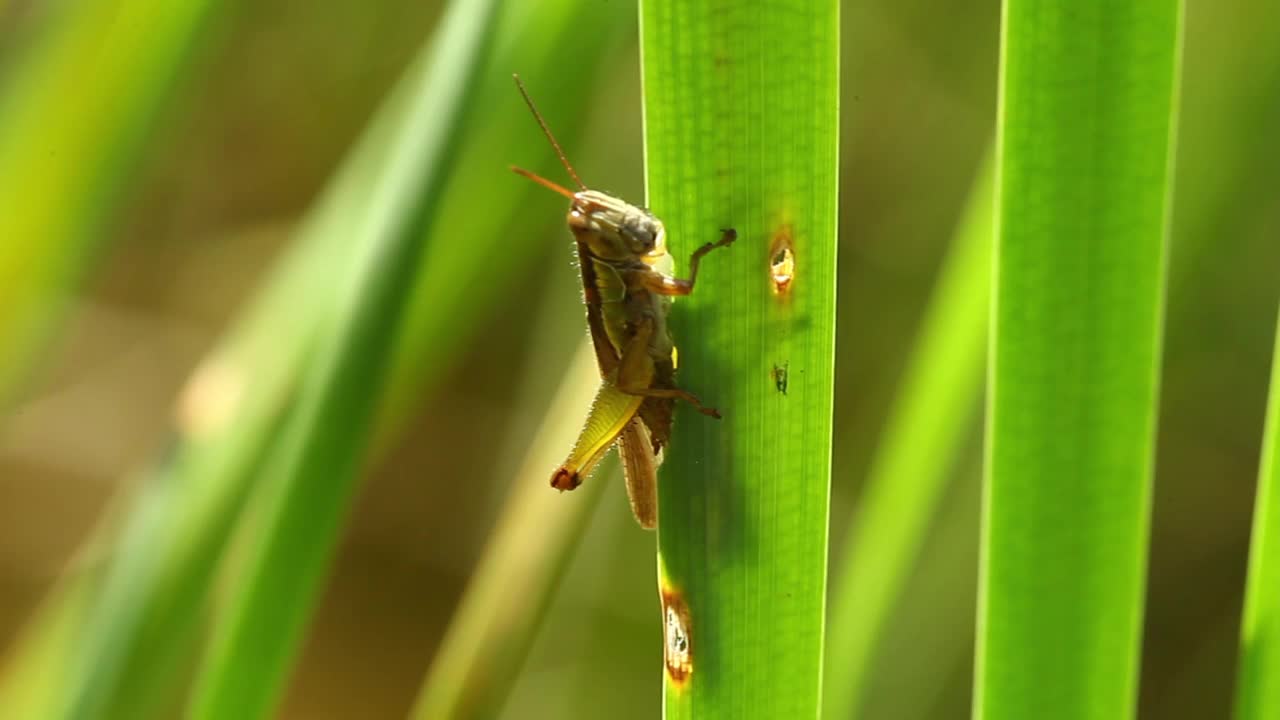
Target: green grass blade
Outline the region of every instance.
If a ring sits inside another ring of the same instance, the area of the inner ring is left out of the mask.
[[[1008,0],[1004,10],[997,194],[997,236],[975,708],[981,720],[1127,718],[1134,713],[1146,559],[1173,128],[1181,4],[1176,0],[1143,0],[1123,6],[1097,0],[1069,4]]]
[[[693,3],[645,0],[641,10],[648,202],[665,225],[679,268],[692,249],[718,237],[720,228],[737,228],[739,241],[705,258],[693,296],[677,302],[672,312],[673,333],[680,350],[680,385],[724,411],[718,422],[679,408],[672,443],[660,477],[659,556],[667,645],[686,643],[691,671],[683,681],[665,673],[665,717],[814,718],[819,711],[831,439],[837,195],[838,3],[828,0],[797,0],[774,3]],[[771,261],[784,259],[783,249],[791,250],[794,267],[789,284],[779,292],[771,276]]]
[[[1255,510],[1247,589],[1242,630],[1242,655],[1237,685],[1236,714],[1237,720],[1260,720],[1280,716],[1280,357],[1280,325],[1278,323],[1263,449]]]
[[[379,178],[375,204],[360,215],[362,222],[350,241],[364,248],[353,283],[345,289],[333,340],[317,349],[319,360],[302,382],[298,407],[283,432],[279,450],[265,481],[271,485],[245,551],[244,570],[218,626],[189,711],[192,718],[261,718],[271,711],[311,606],[360,470],[375,415],[378,390],[390,365],[396,328],[413,283],[422,236],[449,171],[458,127],[476,88],[469,81],[483,54],[497,2],[483,0],[451,4],[436,34],[436,44],[430,61],[415,68],[419,88],[396,140],[400,152]]]
[[[29,45],[6,53],[15,60],[3,76],[0,100],[0,270],[0,402],[9,391],[66,302],[66,294],[93,251],[116,199],[121,195],[156,115],[215,3],[211,0],[91,0],[51,5]]]
[[[978,175],[947,262],[942,271],[873,463],[865,490],[840,557],[844,560],[835,576],[824,672],[840,681],[825,684],[824,715],[830,718],[852,718],[862,707],[878,637],[913,566],[964,437],[974,424],[985,364],[990,285],[991,237],[993,230],[993,170],[988,159]]]

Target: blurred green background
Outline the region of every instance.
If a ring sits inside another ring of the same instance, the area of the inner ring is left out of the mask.
[[[99,242],[64,314],[0,418],[0,647],[7,646],[78,551],[128,476],[146,465],[163,446],[182,382],[236,316],[285,247],[292,231],[439,18],[437,2],[223,3],[142,144],[141,161],[119,186]],[[1252,504],[1280,272],[1280,14],[1273,0],[1188,0],[1140,714],[1144,718],[1226,718],[1231,703]],[[290,718],[402,717],[408,709],[518,470],[524,448],[584,331],[562,199],[538,193],[501,241],[533,259],[501,287],[424,393],[394,399],[410,419],[385,442],[367,473],[281,713]],[[851,1],[843,6],[840,276],[832,539],[840,547],[933,282],[990,141],[995,105],[999,3]],[[659,712],[661,651],[652,536],[631,521],[621,483],[612,480],[544,620],[503,717],[653,717]],[[970,713],[981,419],[975,404],[971,432],[921,559],[879,645],[865,718],[963,718]],[[586,67],[571,52],[527,80],[544,106],[575,95],[586,98],[585,116],[549,117],[586,182],[637,202],[643,197],[639,72],[633,10],[624,3],[587,3],[582,32],[621,31]],[[508,100],[469,115],[476,133],[509,124],[527,128],[528,152],[498,161],[464,154],[456,160],[472,173],[489,171],[494,187],[522,182],[504,164],[537,164],[543,142],[512,89]],[[0,4],[0,83],[5,81],[55,4],[20,0]],[[456,196],[447,212],[485,213],[485,195]],[[503,77],[523,67],[485,68]],[[466,235],[435,240],[470,245]]]

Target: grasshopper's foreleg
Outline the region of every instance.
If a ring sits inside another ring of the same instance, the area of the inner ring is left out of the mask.
[[[652,291],[665,295],[680,296],[690,294],[695,285],[701,258],[716,248],[728,246],[736,240],[737,236],[736,229],[724,229],[719,241],[705,244],[699,248],[691,255],[689,263],[689,277],[685,279],[667,277],[658,273],[653,273],[646,281],[646,287]]]
[[[737,238],[737,234],[735,229],[730,228],[722,230],[722,236],[716,243],[707,243],[699,248],[692,254],[689,262],[690,276],[687,280],[691,291],[696,279],[701,258],[713,250],[720,247],[726,247],[734,242]]]
[[[617,388],[626,394],[643,397],[670,398],[684,400],[701,413],[716,418],[721,417],[716,409],[705,406],[693,393],[677,388],[657,388],[651,387],[655,373],[654,360],[647,350],[654,330],[653,318],[645,318],[638,323],[634,335],[623,349],[616,382]]]

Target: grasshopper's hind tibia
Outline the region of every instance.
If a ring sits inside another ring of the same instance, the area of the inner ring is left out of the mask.
[[[657,490],[656,466],[658,461],[651,443],[649,434],[641,420],[637,418],[632,420],[624,430],[619,439],[617,445],[623,465],[625,482],[632,511],[638,523],[645,529],[653,529],[657,522]]]

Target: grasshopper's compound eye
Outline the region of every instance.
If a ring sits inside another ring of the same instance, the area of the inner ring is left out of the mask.
[[[638,255],[646,255],[653,251],[657,246],[664,231],[662,223],[648,213],[631,215],[621,229],[630,250]]]
[[[579,473],[564,467],[560,467],[554,472],[550,483],[552,487],[558,490],[563,491],[576,489],[581,483],[581,478]]]

